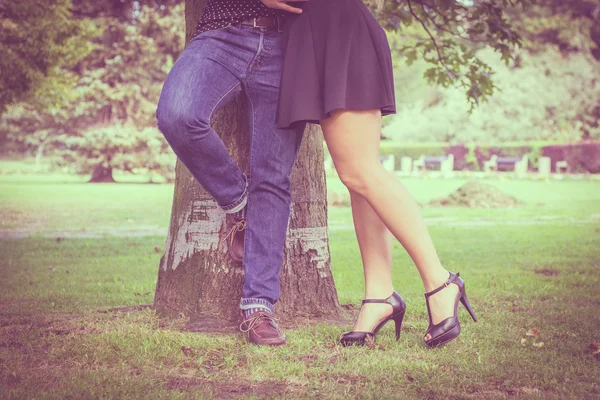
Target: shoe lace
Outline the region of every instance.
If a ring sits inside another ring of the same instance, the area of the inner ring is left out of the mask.
[[[259,312],[250,318],[244,321],[240,324],[239,328],[241,332],[246,333],[252,330],[263,320],[277,322],[277,319],[271,315],[265,312]]]
[[[231,239],[229,243],[230,245],[232,242],[236,232],[240,232],[246,229],[246,221],[244,220],[240,220],[233,226],[231,228],[226,236],[222,239],[221,243],[223,243],[228,240],[226,239]]]

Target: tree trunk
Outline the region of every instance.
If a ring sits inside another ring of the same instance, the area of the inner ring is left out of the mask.
[[[115,181],[112,175],[112,167],[106,167],[102,165],[97,165],[94,170],[91,178],[88,183],[114,183]]]
[[[196,330],[220,329],[238,323],[239,305],[244,273],[241,265],[230,262],[226,246],[222,241],[225,231],[225,215],[210,195],[203,190],[179,160],[176,169],[176,179],[170,226],[164,253],[160,263],[154,306],[160,314],[167,317],[188,316],[191,321],[189,328]],[[281,276],[281,298],[276,307],[276,313],[288,320],[299,317],[338,319],[340,311],[330,265],[325,177],[323,165],[323,138],[318,126],[310,126],[306,130],[299,156],[292,173],[292,205]],[[248,172],[249,140],[246,101],[242,95],[214,116],[213,125],[242,170]],[[203,0],[186,0],[186,20],[188,39],[193,31],[203,4]]]

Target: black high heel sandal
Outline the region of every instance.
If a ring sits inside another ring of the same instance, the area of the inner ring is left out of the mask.
[[[425,336],[426,337],[428,333],[431,337],[429,340],[425,340],[426,345],[430,347],[437,347],[449,342],[459,336],[461,331],[461,327],[458,317],[458,307],[459,299],[476,323],[478,320],[470,304],[466,294],[464,281],[460,278],[459,273],[455,274],[450,271],[449,279],[441,286],[425,294],[426,301],[429,318],[429,326]],[[459,293],[455,301],[455,306],[454,315],[446,319],[435,325],[432,322],[431,313],[429,303],[429,297],[437,293],[451,284],[456,284],[459,288]]]
[[[371,332],[353,331],[343,333],[340,339],[340,344],[344,346],[350,346],[354,345],[358,346],[362,346],[366,344],[368,340],[374,343],[378,332],[386,323],[392,320],[395,322],[396,340],[397,342],[400,337],[401,327],[406,309],[406,305],[399,293],[393,292],[393,294],[386,299],[366,299],[362,301],[362,304],[371,303],[386,303],[391,305],[393,310],[391,315],[379,323]]]

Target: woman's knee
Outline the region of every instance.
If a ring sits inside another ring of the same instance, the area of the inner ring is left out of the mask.
[[[373,186],[376,183],[378,175],[382,170],[376,166],[372,166],[360,168],[355,166],[351,168],[339,168],[337,172],[340,179],[345,186],[351,191],[361,195],[366,194]]]
[[[368,187],[368,183],[363,174],[358,173],[346,172],[339,172],[338,170],[338,175],[343,184],[350,190],[358,194],[362,194],[366,191]]]

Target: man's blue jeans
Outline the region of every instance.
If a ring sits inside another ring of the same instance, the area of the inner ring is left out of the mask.
[[[244,260],[245,279],[241,309],[268,307],[271,311],[280,294],[280,274],[291,203],[289,176],[300,147],[304,126],[298,126],[293,129],[277,129],[275,119],[283,57],[282,35],[273,30],[236,25],[201,33],[191,41],[174,65],[167,77],[158,103],[157,116],[159,128],[176,154],[200,184],[226,212],[238,211],[247,203]],[[247,95],[249,106],[250,148],[250,175],[249,180],[231,157],[224,144],[210,124],[214,112],[225,105],[242,91]]]

